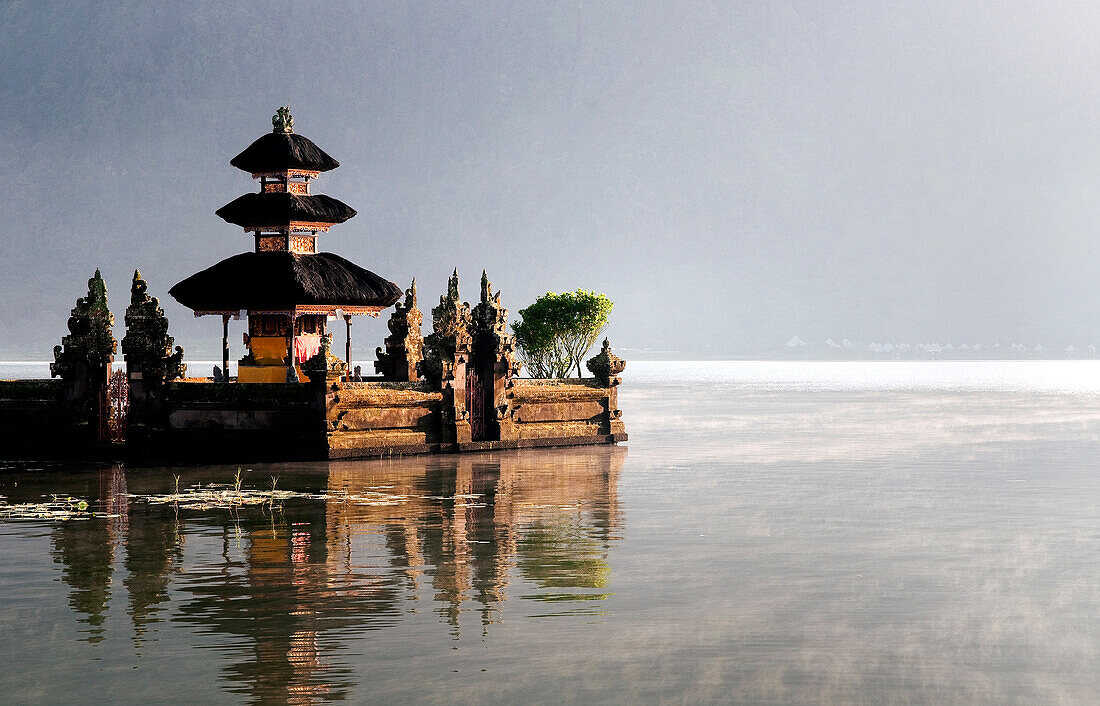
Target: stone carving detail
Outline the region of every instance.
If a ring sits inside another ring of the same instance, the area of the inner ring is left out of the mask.
[[[117,351],[117,343],[112,334],[114,319],[108,308],[106,287],[98,268],[88,283],[88,293],[86,297],[78,298],[68,321],[69,335],[62,337],[62,345],[54,347],[54,362],[50,364],[51,376],[68,380],[84,371],[89,375],[89,386],[106,385],[108,373]]]
[[[291,115],[289,107],[279,107],[276,113],[272,118],[273,133],[284,133],[286,134],[293,133],[293,125],[294,121]]]
[[[423,316],[417,305],[417,290],[415,278],[406,293],[404,302],[395,305],[395,310],[388,322],[390,334],[385,340],[385,351],[380,347],[376,349],[377,359],[374,364],[375,370],[388,381],[415,381],[418,377],[418,365],[423,358],[424,350],[424,341],[421,330]]]
[[[345,362],[331,353],[332,334],[321,335],[320,348],[317,354],[305,361],[301,366],[302,372],[309,378],[310,382],[325,382],[329,380],[336,380],[344,376],[348,370]]]
[[[432,386],[444,393],[440,417],[444,441],[462,443],[471,441],[471,429],[466,402],[467,367],[471,348],[471,337],[469,331],[472,322],[469,304],[460,301],[458,276],[456,269],[448,282],[447,294],[440,297],[440,304],[432,310],[433,318],[433,333],[424,339],[424,357],[418,365],[418,371]]]
[[[98,268],[88,283],[88,296],[78,298],[68,320],[69,335],[62,337],[62,345],[54,347],[54,361],[50,367],[52,377],[61,377],[64,382],[65,412],[74,424],[74,431],[77,437],[88,442],[104,439],[110,414],[109,407],[108,384],[112,363],[117,350],[117,343],[112,334],[113,316],[108,308],[106,288]]]
[[[608,340],[605,337],[600,353],[587,361],[586,366],[604,386],[617,386],[622,380],[617,377],[625,368],[626,362],[612,353]]]
[[[183,362],[183,348],[177,345],[173,350],[174,338],[168,335],[169,323],[157,298],[148,296],[146,283],[139,271],[135,270],[131,291],[131,303],[125,314],[126,333],[121,343],[122,351],[131,372],[139,372],[145,386],[153,385],[183,377],[187,367]]]
[[[475,342],[475,347],[492,355],[505,367],[500,371],[507,379],[516,376],[520,367],[515,361],[515,349],[514,336],[507,334],[507,324],[508,310],[502,307],[500,300],[500,291],[493,295],[492,286],[485,271],[483,271],[481,285],[481,301],[474,309],[472,314]]]
[[[469,353],[471,339],[469,331],[472,321],[469,304],[460,301],[458,276],[456,269],[448,282],[447,295],[441,296],[439,305],[432,309],[433,321],[433,332],[423,340],[423,357],[417,368],[422,376],[436,386],[441,385],[444,381],[454,379],[455,371],[454,367],[459,357]]]
[[[476,339],[486,339],[495,348],[499,340],[507,337],[507,310],[502,307],[500,301],[500,293],[493,295],[491,283],[487,277],[487,273],[483,270],[481,282],[481,292],[480,303],[473,308],[472,319]]]
[[[499,292],[494,294],[487,273],[483,271],[481,283],[481,295],[479,304],[473,309],[473,357],[487,378],[482,382],[488,387],[486,404],[492,407],[489,433],[502,440],[512,439],[512,432],[507,391],[520,368],[515,359],[515,339],[507,333],[508,310],[501,305]]]

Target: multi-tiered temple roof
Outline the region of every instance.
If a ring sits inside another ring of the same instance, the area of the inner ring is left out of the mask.
[[[292,118],[287,125],[280,121],[276,114],[276,124],[273,132],[261,136],[229,162],[232,166],[257,176],[264,174],[277,174],[287,170],[298,170],[316,175],[339,167],[339,163],[306,137],[287,131],[292,129]]]
[[[200,313],[231,313],[243,310],[290,311],[296,308],[313,313],[327,313],[338,308],[353,314],[359,309],[378,309],[388,307],[402,294],[395,284],[333,253],[299,254],[285,252],[239,253],[184,280],[170,290],[170,294],[186,306]]]
[[[261,137],[230,161],[232,165],[245,171],[260,182],[259,192],[242,195],[217,211],[217,215],[251,233],[255,240],[254,252],[238,254],[183,280],[170,290],[170,295],[199,314],[234,314],[242,310],[299,314],[330,314],[335,312],[375,314],[398,300],[402,293],[397,285],[337,255],[317,251],[316,242],[318,235],[356,215],[355,210],[331,196],[311,193],[311,182],[322,172],[337,168],[339,163],[304,136],[293,133],[293,120],[288,109],[281,109],[273,119],[274,131]]]

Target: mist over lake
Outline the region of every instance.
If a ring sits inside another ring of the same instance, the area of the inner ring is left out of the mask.
[[[1,648],[9,657],[0,685],[11,700],[143,702],[181,693],[211,700],[381,700],[536,701],[549,692],[564,700],[627,701],[1089,703],[1098,699],[1100,520],[1094,462],[1100,452],[1100,364],[1089,362],[889,363],[640,363],[628,369],[621,400],[632,438],[623,446],[330,463],[246,465],[244,487],[300,491],[277,509],[175,509],[140,499],[181,486],[232,484],[236,467],[59,469],[7,470],[0,475],[0,492],[10,504],[52,493],[84,497],[113,517],[86,521],[0,521]]]

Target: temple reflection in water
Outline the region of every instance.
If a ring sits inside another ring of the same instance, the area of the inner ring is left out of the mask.
[[[255,468],[246,477],[247,487],[263,487],[276,474],[279,488],[330,495],[330,499],[292,499],[273,509],[193,511],[131,500],[129,493],[167,492],[164,475],[110,468],[99,473],[99,503],[118,517],[58,524],[52,531],[53,553],[88,641],[119,631],[109,623],[121,614],[108,609],[112,601],[125,601],[135,645],[154,638],[162,620],[187,625],[222,653],[228,689],[256,698],[303,702],[349,695],[354,682],[348,652],[351,640],[435,612],[441,639],[489,638],[494,623],[511,616],[601,612],[611,591],[611,547],[622,527],[616,492],[626,448],[608,446],[538,451]],[[225,469],[181,469],[180,487],[229,481]]]

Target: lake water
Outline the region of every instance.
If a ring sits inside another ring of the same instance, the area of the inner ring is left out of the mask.
[[[1097,703],[1100,690],[1100,362],[629,363],[620,397],[631,441],[621,446],[338,463],[243,465],[242,488],[298,490],[303,496],[239,512],[151,504],[137,496],[200,484],[233,483],[237,465],[181,468],[0,469],[0,494],[13,504],[53,494],[83,498],[114,518],[0,521],[0,692],[5,702],[287,701],[432,702]]]

